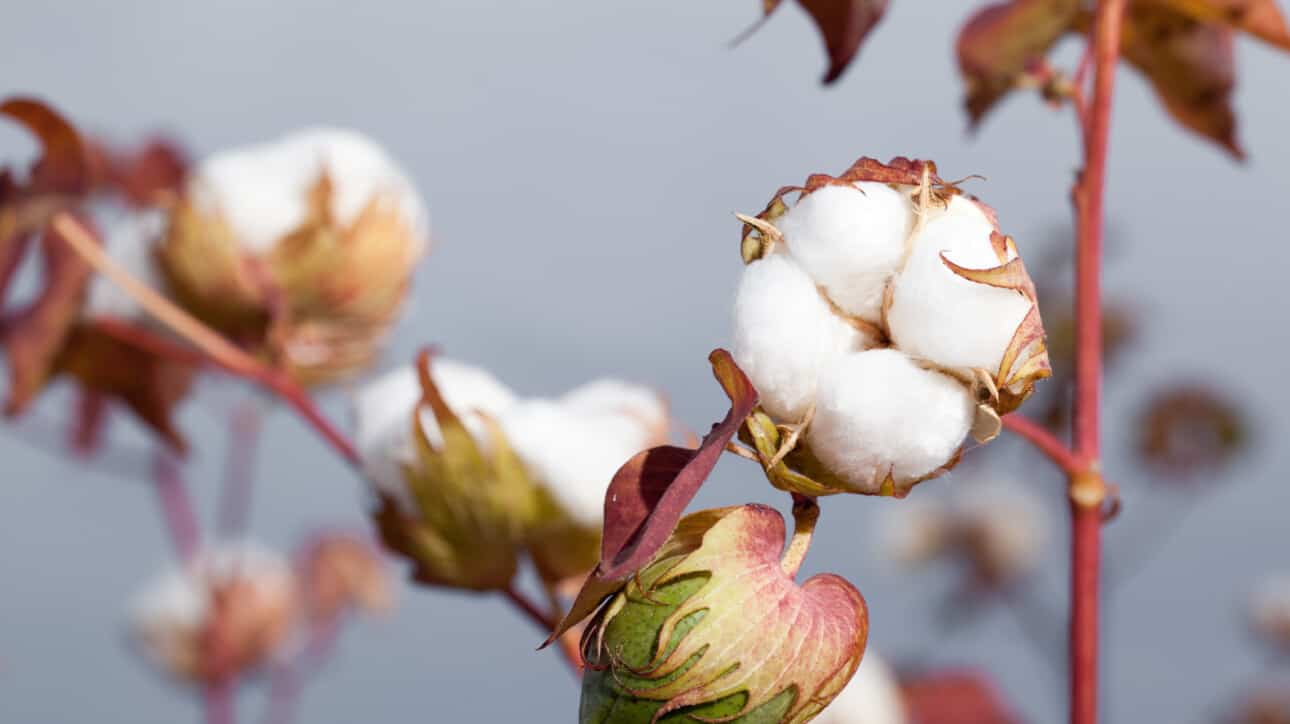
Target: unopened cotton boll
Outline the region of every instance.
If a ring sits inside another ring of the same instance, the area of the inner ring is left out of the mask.
[[[829,471],[863,492],[874,492],[889,474],[898,485],[913,482],[949,463],[971,427],[974,405],[965,386],[947,375],[923,369],[902,352],[890,348],[856,353],[839,360],[821,376],[816,413],[805,437],[810,450]]]
[[[400,499],[406,498],[406,486],[400,466],[412,460],[412,416],[423,395],[416,369],[409,365],[390,372],[359,389],[353,399],[356,443],[368,477],[383,491]],[[517,402],[514,393],[486,370],[448,359],[436,359],[431,367],[431,376],[444,400],[480,444],[487,446],[487,428],[479,413],[496,418]],[[419,413],[418,420],[428,440],[435,446],[443,444],[442,434],[432,412],[426,407]]]
[[[806,195],[776,222],[791,254],[811,278],[823,286],[830,299],[845,312],[876,324],[880,319],[886,285],[903,260],[905,244],[913,222],[911,203],[907,196],[885,184],[864,182],[852,185],[828,185]]]
[[[862,348],[866,342],[863,334],[832,311],[812,280],[791,258],[783,255],[771,255],[749,264],[745,269],[735,298],[733,357],[758,391],[762,408],[780,422],[796,422],[804,418],[815,400],[820,371],[849,352]]]
[[[505,436],[538,483],[546,489],[569,516],[583,525],[598,526],[602,519],[605,493],[611,480],[621,466],[634,455],[659,443],[666,428],[666,413],[655,395],[652,404],[647,402],[646,390],[613,383],[594,383],[558,401],[535,399],[522,401],[507,412],[501,420]]]
[[[950,368],[982,368],[993,374],[998,372],[1004,353],[1033,303],[1018,291],[990,286],[960,277],[944,263],[942,256],[961,267],[969,269],[990,269],[1002,265],[991,243],[994,227],[975,202],[954,195],[945,211],[934,214],[914,240],[910,258],[895,282],[887,319],[895,345],[910,355]]]
[[[865,653],[855,674],[848,684],[814,721],[817,724],[906,724],[909,718],[896,676],[877,652],[870,647]]]

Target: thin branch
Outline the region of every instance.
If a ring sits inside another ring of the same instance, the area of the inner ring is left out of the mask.
[[[302,387],[287,373],[269,366],[240,348],[175,304],[131,275],[126,269],[109,257],[87,229],[68,213],[60,213],[52,222],[59,236],[90,265],[120,287],[147,312],[175,333],[195,346],[217,365],[232,374],[259,384],[285,401],[307,422],[349,463],[356,466],[361,462],[352,442],[323,415]]]
[[[177,460],[169,451],[158,449],[154,459],[154,481],[163,518],[170,538],[181,561],[188,561],[200,546],[200,529],[188,491]]]
[[[224,474],[221,489],[216,530],[223,537],[236,537],[245,531],[250,514],[255,480],[255,464],[260,427],[260,411],[256,400],[247,400],[240,403],[231,416]]]
[[[235,708],[234,685],[231,679],[225,678],[206,685],[203,691],[204,712],[206,724],[235,724],[236,718]]]
[[[1002,422],[1005,428],[1027,441],[1064,471],[1068,473],[1072,473],[1082,468],[1080,462],[1066,444],[1055,437],[1051,432],[1032,420],[1018,413],[1013,413],[1003,417]]]
[[[506,598],[515,608],[531,621],[545,634],[550,634],[559,623],[555,613],[549,614],[544,611],[512,585],[503,591]],[[567,662],[576,674],[580,674],[584,666],[579,648],[566,633],[558,642],[560,651]]]
[[[1068,493],[1072,518],[1070,657],[1070,720],[1072,724],[1095,724],[1098,716],[1098,690],[1099,622],[1102,509],[1107,490],[1100,473],[1100,422],[1102,387],[1101,284],[1105,186],[1112,102],[1126,0],[1099,0],[1095,14],[1091,55],[1094,74],[1092,101],[1084,121],[1084,166],[1073,193],[1077,231],[1075,296],[1076,304],[1075,401],[1072,450],[1085,467],[1070,474]]]

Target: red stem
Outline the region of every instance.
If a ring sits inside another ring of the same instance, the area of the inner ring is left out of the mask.
[[[254,465],[260,428],[258,406],[255,400],[249,400],[238,406],[231,417],[229,440],[224,478],[222,484],[217,531],[225,537],[235,537],[244,532],[249,517],[254,486]]]
[[[515,608],[536,624],[543,634],[550,634],[559,623],[555,615],[548,615],[522,593],[512,586],[502,592]],[[576,674],[580,674],[584,667],[580,651],[575,641],[567,633],[558,640],[559,649],[567,662]]]
[[[234,690],[232,680],[225,678],[206,685],[203,692],[205,720],[206,724],[234,724],[236,720]]]
[[[1067,445],[1058,439],[1049,431],[1037,423],[1018,413],[1011,413],[1002,419],[1003,426],[1029,442],[1065,472],[1073,473],[1081,468],[1079,460],[1071,451]]]
[[[1073,453],[1081,465],[1070,474],[1069,494],[1072,517],[1070,653],[1070,720],[1072,724],[1096,724],[1098,713],[1099,585],[1102,508],[1107,492],[1100,473],[1100,427],[1102,364],[1101,276],[1105,186],[1113,92],[1126,0],[1099,0],[1094,21],[1092,60],[1094,75],[1092,101],[1083,120],[1085,165],[1073,192],[1077,231],[1075,295],[1076,299],[1075,407],[1073,425]]]
[[[154,472],[155,486],[166,527],[177,554],[181,560],[186,561],[196,552],[200,541],[200,528],[178,463],[170,452],[158,449],[154,461]]]

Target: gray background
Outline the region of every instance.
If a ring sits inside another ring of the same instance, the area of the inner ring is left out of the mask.
[[[816,171],[839,171],[858,155],[935,158],[947,176],[985,175],[971,187],[993,205],[1024,251],[1040,247],[1067,218],[1066,194],[1078,156],[1071,119],[1023,96],[1006,103],[975,139],[965,135],[951,50],[954,31],[973,3],[900,0],[838,87],[821,89],[822,53],[804,13],[790,6],[738,50],[725,44],[757,16],[755,0],[689,3],[463,0],[456,2],[8,2],[0,18],[0,90],[39,92],[86,126],[125,140],[151,129],[175,130],[199,153],[318,122],[352,125],[382,140],[409,168],[429,200],[438,246],[420,270],[410,312],[397,333],[387,365],[427,342],[489,367],[524,393],[554,393],[596,375],[616,373],[667,390],[681,419],[700,430],[725,410],[704,355],[727,340],[730,297],[740,268],[733,211],[757,211],[775,188]],[[1283,430],[1287,236],[1286,59],[1246,40],[1239,45],[1241,130],[1253,160],[1242,166],[1176,130],[1136,74],[1123,72],[1114,130],[1108,205],[1119,240],[1107,277],[1110,293],[1132,298],[1150,322],[1107,393],[1109,470],[1124,485],[1128,511],[1109,531],[1111,563],[1129,558],[1185,510],[1179,499],[1150,490],[1125,459],[1135,405],[1147,390],[1179,375],[1204,378],[1248,400],[1263,442],[1186,515],[1161,555],[1117,587],[1107,607],[1107,714],[1111,721],[1196,721],[1207,717],[1262,666],[1237,616],[1239,602],[1261,573],[1288,565],[1285,531],[1287,447],[1276,443]],[[193,702],[129,656],[122,639],[122,611],[130,595],[170,557],[149,487],[67,461],[51,434],[68,398],[55,392],[32,420],[0,434],[0,722],[177,722],[197,719]],[[578,694],[554,654],[532,652],[540,636],[495,599],[408,588],[394,617],[349,629],[338,658],[306,694],[301,721],[572,721]],[[1034,721],[1059,721],[1060,684],[1010,616],[997,608],[963,632],[944,637],[930,621],[946,578],[897,570],[881,560],[874,531],[892,501],[829,500],[810,569],[833,569],[855,580],[870,601],[874,644],[889,657],[985,665]],[[253,527],[259,538],[285,547],[317,523],[362,524],[362,486],[301,424],[280,411],[267,422]],[[190,474],[198,500],[210,512],[224,452],[223,416],[242,394],[238,385],[210,383],[182,419],[198,445]],[[1064,541],[1059,480],[1030,452],[1002,441],[990,455],[999,473],[1048,493],[1056,543]],[[722,464],[700,503],[774,499],[755,467],[731,458]],[[1065,555],[1055,548],[1035,596],[1059,613],[1065,584]],[[6,125],[0,143],[6,158],[22,158],[30,142]],[[121,424],[113,446],[143,454],[145,438]],[[258,714],[258,689],[244,695],[244,721]],[[343,420],[343,395],[332,395],[327,407]],[[965,484],[961,472],[927,486]]]

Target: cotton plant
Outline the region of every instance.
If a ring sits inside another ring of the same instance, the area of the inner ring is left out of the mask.
[[[814,721],[818,724],[910,724],[911,720],[902,693],[899,680],[887,663],[877,652],[870,649],[865,654],[853,678],[834,700]]]
[[[1001,233],[993,210],[937,176],[934,164],[898,158],[887,164],[863,158],[839,176],[812,175],[803,186],[781,189],[757,217],[746,216],[742,252],[746,265],[734,301],[733,357],[756,387],[761,402],[743,437],[753,445],[776,486],[810,495],[850,492],[904,497],[914,485],[953,468],[969,435],[984,444],[1000,432],[1000,416],[1015,409],[1050,371],[1035,291],[1012,238]]]
[[[200,161],[188,176],[181,197],[170,211],[168,229],[157,251],[166,284],[185,308],[216,329],[261,351],[306,384],[328,383],[351,375],[372,363],[389,328],[397,319],[414,267],[429,246],[428,213],[411,179],[375,141],[353,130],[319,127],[297,130],[274,141],[217,152]]]
[[[181,681],[210,685],[256,671],[283,654],[300,612],[296,576],[286,558],[256,543],[238,542],[215,546],[198,552],[186,563],[161,575],[140,593],[131,612],[131,633],[139,649],[154,666]]]
[[[423,354],[416,365],[395,370],[361,388],[354,398],[356,436],[363,467],[378,500],[376,518],[386,544],[412,561],[414,578],[425,583],[478,590],[499,590],[511,587],[522,553],[531,557],[544,581],[555,590],[570,580],[578,580],[595,564],[604,510],[605,491],[622,461],[665,440],[671,423],[662,397],[648,388],[612,379],[596,380],[555,399],[519,397],[485,369]]]

